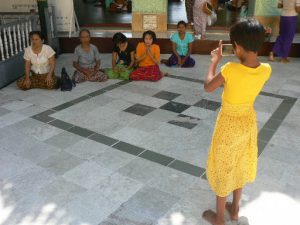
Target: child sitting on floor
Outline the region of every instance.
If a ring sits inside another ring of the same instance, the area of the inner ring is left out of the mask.
[[[140,80],[157,81],[161,79],[165,74],[161,72],[159,67],[160,61],[160,49],[159,45],[155,44],[156,38],[156,34],[152,31],[147,31],[143,33],[143,42],[138,43],[136,50],[136,57],[138,65],[138,68],[131,73],[130,78],[130,79],[135,80]]]
[[[113,36],[113,40],[114,46],[112,56],[112,69],[108,69],[106,73],[107,73],[109,79],[119,79],[128,80],[131,72],[132,72],[134,68],[135,58],[135,50],[132,44],[128,42],[127,37],[123,34],[119,32]]]

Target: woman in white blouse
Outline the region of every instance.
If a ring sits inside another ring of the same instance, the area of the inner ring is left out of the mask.
[[[26,90],[34,88],[53,89],[57,89],[59,86],[59,82],[58,78],[54,75],[55,65],[55,52],[50,46],[43,44],[44,40],[42,34],[38,31],[33,31],[29,34],[31,41],[31,46],[27,47],[24,54],[25,64],[25,76],[17,81],[17,85],[21,90]]]

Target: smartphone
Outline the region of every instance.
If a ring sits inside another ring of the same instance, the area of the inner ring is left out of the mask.
[[[222,44],[222,53],[221,51],[222,56],[233,56],[235,55],[233,46],[231,45],[233,44]]]

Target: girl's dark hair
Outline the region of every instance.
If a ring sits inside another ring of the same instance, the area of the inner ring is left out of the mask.
[[[34,34],[35,35],[39,36],[40,39],[43,40],[45,39],[43,35],[40,31],[31,31],[29,34],[30,40]]]
[[[186,28],[187,24],[185,21],[182,20],[177,23],[177,29],[180,25],[184,25]]]
[[[156,36],[155,32],[154,32],[150,30],[147,31],[146,30],[143,34],[143,37],[142,37],[144,41],[146,35],[150,35],[152,37],[153,41],[153,43],[156,42],[157,39]]]
[[[81,29],[79,33],[79,37],[83,32],[87,32],[89,35],[90,36],[91,36],[90,31],[87,29]]]
[[[127,42],[127,38],[123,33],[119,32],[118,32],[114,34],[112,39],[114,44],[116,45]]]
[[[265,30],[263,26],[256,20],[252,18],[247,18],[249,19],[243,19],[239,21],[231,27],[230,32],[230,38],[231,42],[235,48],[235,43],[236,43],[241,46],[247,51],[258,52],[258,51],[264,42],[265,38]]]

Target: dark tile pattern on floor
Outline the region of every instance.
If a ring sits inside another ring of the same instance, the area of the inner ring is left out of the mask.
[[[190,106],[185,104],[171,101],[169,102],[159,108],[162,109],[177,113],[181,113],[190,107]]]
[[[119,142],[112,146],[112,147],[121,151],[126,152],[128,153],[136,156],[140,154],[145,151],[145,149],[129,144],[121,141]]]
[[[140,104],[136,104],[124,110],[126,112],[141,116],[144,116],[149,113],[155,110],[156,108],[145,105]]]
[[[72,106],[73,105],[75,104],[71,102],[67,102],[65,103],[60,105],[53,108],[52,109],[56,111],[60,111]]]
[[[87,129],[76,126],[75,126],[71,128],[66,131],[73,133],[74,134],[76,134],[83,137],[88,137],[92,135],[93,134],[94,134],[96,133]]]
[[[150,161],[155,162],[162,165],[166,166],[170,164],[171,162],[175,160],[175,159],[158,153],[148,150],[147,150],[143,152],[139,157],[146,159]]]
[[[162,91],[152,96],[154,97],[162,99],[171,101],[172,100],[181,95],[176,93],[166,91]]]
[[[115,139],[101,134],[96,133],[92,135],[87,138],[90,139],[99,143],[104,144],[110,146],[111,146],[119,141]]]
[[[74,126],[74,125],[71,124],[57,119],[54,120],[48,123],[51,125],[58,128],[65,130],[67,130]]]
[[[78,98],[71,101],[70,102],[74,104],[77,104],[90,98],[90,96],[86,95],[83,96]]]
[[[204,173],[205,171],[206,170],[197,166],[195,166],[180,160],[175,160],[168,166],[170,167],[186,173],[197,177],[201,177]]]
[[[188,129],[192,129],[196,126],[198,125],[196,123],[192,123],[187,121],[182,121],[172,120],[168,122],[168,123],[179,126],[180,127],[186,128]]]
[[[182,127],[189,129],[193,129],[196,125],[197,127],[198,122],[202,121],[201,120],[201,119],[189,116],[182,114],[178,114],[177,118],[173,120],[169,121],[168,122],[168,123]]]
[[[201,100],[195,104],[193,105],[195,106],[210,110],[215,111],[220,108],[221,104],[220,102],[213,101],[205,99],[203,99]]]
[[[119,150],[165,166],[169,167],[188,174],[206,179],[205,169],[167,156],[120,141],[102,134],[96,133],[87,129],[76,126],[56,119],[50,116],[57,111],[51,109],[35,115],[30,118],[32,118],[59,128],[87,138],[109,146]],[[271,93],[261,92],[260,95],[273,97],[284,100],[276,110],[260,131],[258,141],[259,155],[261,154],[274,134],[297,100],[296,98]],[[102,89],[68,102],[53,108],[59,110],[60,110],[76,104],[109,91],[126,84],[131,81],[122,81],[118,83],[111,85]],[[188,116],[179,114],[191,106],[184,104],[171,101],[160,108],[172,111],[173,112],[179,113],[178,117],[188,117]],[[196,106],[212,110],[217,110],[221,104],[217,102],[203,99],[196,104]],[[142,109],[142,114],[146,114],[155,110],[155,108],[143,105],[139,108]],[[187,80],[198,83],[203,83],[203,81],[170,75],[171,78],[182,80]],[[138,113],[137,110],[138,107],[134,107],[132,112]],[[197,118],[189,117],[190,119],[201,120]],[[46,165],[51,162],[43,162],[45,167]],[[55,171],[56,173],[60,173],[62,171]],[[185,126],[187,124],[179,124]],[[66,170],[70,168],[62,168]],[[74,163],[70,161],[71,165]]]
[[[52,110],[48,110],[46,111],[45,111],[41,113],[35,115],[30,118],[32,118],[37,120],[41,122],[47,123],[51,121],[55,120],[55,118],[48,116],[50,115],[56,112],[57,111]]]

